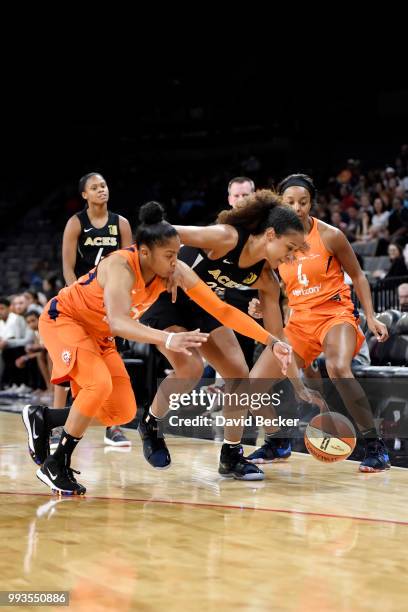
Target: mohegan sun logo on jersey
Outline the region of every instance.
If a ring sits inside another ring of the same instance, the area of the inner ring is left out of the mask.
[[[64,365],[69,366],[71,361],[72,357],[71,351],[68,350],[64,350],[61,355],[62,361],[66,364]]]
[[[257,276],[255,273],[251,272],[243,281],[244,284],[253,284],[257,278]]]

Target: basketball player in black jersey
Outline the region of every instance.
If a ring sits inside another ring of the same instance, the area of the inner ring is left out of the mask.
[[[249,177],[236,177],[231,179],[228,185],[228,202],[231,207],[235,209],[243,200],[243,198],[255,192],[255,184]],[[247,313],[249,304],[252,298],[257,297],[257,291],[249,289],[242,290],[231,288],[226,288],[224,298],[226,302]],[[247,338],[241,335],[237,335],[238,341],[244,354],[247,365],[251,369],[253,365],[253,359],[255,343],[251,338]]]
[[[104,257],[115,250],[132,245],[132,231],[128,220],[108,209],[109,191],[106,181],[102,175],[92,171],[81,178],[78,185],[79,193],[86,203],[85,208],[80,212],[72,216],[66,224],[63,237],[62,253],[64,278],[68,286],[74,283],[79,277],[88,272]],[[105,443],[112,446],[128,446],[132,443],[127,439],[119,427],[106,428]],[[59,407],[65,406],[66,393],[62,387],[55,386],[54,406]],[[52,440],[53,446],[57,440]]]
[[[231,179],[228,184],[228,203],[232,208],[236,208],[243,200],[243,198],[255,192],[255,184],[251,178],[244,176],[238,176]],[[249,288],[238,289],[232,288],[225,288],[223,297],[225,302],[239,309],[247,314],[250,301],[254,298],[258,298],[258,292]],[[244,355],[247,366],[251,370],[253,364],[255,345],[255,341],[251,338],[235,333],[236,337]],[[256,436],[256,431],[253,426],[245,428],[244,435],[242,441],[243,444],[255,444]],[[224,385],[222,379],[218,379],[218,384],[216,380],[216,385],[223,389]]]
[[[304,245],[303,227],[290,208],[281,206],[281,199],[269,190],[262,190],[245,197],[245,205],[229,211],[224,211],[219,215],[217,224],[207,227],[190,227],[176,226],[182,243],[192,245],[182,247],[178,258],[186,263],[214,290],[218,288],[257,288],[268,315],[265,322],[266,329],[281,321],[279,302],[280,288],[272,270],[291,253]],[[170,296],[163,294],[141,318],[141,322],[155,328],[173,332],[198,328],[210,334],[206,347],[194,352],[192,356],[170,355],[171,351],[161,350],[175,370],[160,386],[149,412],[142,421],[139,428],[143,443],[145,457],[153,467],[162,469],[170,466],[171,459],[164,441],[158,438],[157,420],[164,417],[168,409],[170,392],[189,392],[201,378],[203,369],[202,356],[226,379],[248,379],[249,370],[235,334],[193,303],[179,290],[176,303],[172,303]],[[243,427],[239,424],[225,426],[225,438],[220,457],[219,473],[224,476],[244,480],[260,480],[264,478],[262,470],[244,459],[241,441]],[[231,414],[224,404],[224,416],[228,418]],[[232,407],[236,419],[239,411],[236,405]],[[247,410],[242,408],[238,418],[246,415]]]
[[[81,276],[97,265],[102,258],[113,251],[130,246],[132,242],[132,233],[130,225],[127,219],[109,210],[107,206],[109,197],[109,189],[103,176],[97,173],[89,173],[79,180],[79,191],[87,206],[80,212],[74,215],[68,220],[64,232],[62,249],[64,278],[68,286],[72,284]]]

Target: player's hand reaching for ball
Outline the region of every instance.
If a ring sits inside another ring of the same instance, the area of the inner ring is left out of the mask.
[[[202,344],[207,341],[209,334],[200,332],[200,329],[195,329],[197,330],[185,332],[169,333],[165,342],[165,348],[177,352],[183,353],[190,356],[193,354],[187,349],[192,348],[200,348]]]

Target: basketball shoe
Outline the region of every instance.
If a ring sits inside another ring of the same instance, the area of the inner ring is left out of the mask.
[[[49,432],[46,425],[44,412],[45,406],[28,405],[30,404],[24,406],[22,413],[22,418],[28,434],[28,447],[31,457],[36,464],[42,465],[50,452],[49,443]]]
[[[365,456],[359,467],[359,472],[379,472],[387,470],[391,467],[387,448],[384,441],[380,438],[365,441],[366,445]]]
[[[253,480],[263,480],[265,476],[262,470],[252,463],[246,460],[243,455],[243,448],[241,444],[233,445],[223,443],[221,450],[218,472],[224,477],[250,481]]]
[[[249,455],[246,459],[251,462],[257,464],[264,464],[274,462],[286,461],[291,456],[291,443],[289,438],[270,438],[266,437],[265,442],[261,447]]]
[[[157,469],[166,469],[170,467],[171,462],[171,458],[163,436],[159,437],[158,424],[158,420],[152,415],[149,413],[143,417],[139,425],[138,430],[142,440],[143,446],[143,453],[145,458],[151,466]]]
[[[77,482],[74,473],[78,474],[81,472],[74,470],[69,466],[62,466],[53,456],[49,456],[45,461],[42,467],[37,470],[36,474],[38,479],[55,491],[62,495],[84,495],[86,492],[86,488]]]

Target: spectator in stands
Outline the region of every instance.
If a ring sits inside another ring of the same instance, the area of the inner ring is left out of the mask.
[[[15,364],[17,368],[24,368],[30,360],[35,359],[37,363],[38,369],[42,377],[47,390],[47,396],[52,396],[53,390],[53,386],[50,381],[50,370],[47,356],[47,352],[40,338],[38,330],[39,314],[35,311],[28,310],[24,316],[27,326],[33,333],[33,343],[28,343],[25,347],[25,353],[16,359]],[[37,388],[40,386],[40,382],[37,376],[34,386]],[[42,400],[46,399],[42,396]]]
[[[355,199],[352,193],[352,189],[350,185],[346,184],[341,186],[340,190],[341,204],[341,210],[344,211],[348,212],[349,207],[351,206],[355,206]]]
[[[342,218],[340,212],[336,211],[335,211],[331,213],[331,218],[330,225],[334,226],[335,228],[339,229],[344,233],[346,232],[347,226],[346,222],[342,220]]]
[[[24,276],[27,283],[30,287],[34,288],[35,292],[41,290],[43,281],[43,277],[44,271],[48,265],[48,261],[45,265],[44,261],[36,261],[30,265]]]
[[[385,169],[385,174],[383,179],[383,183],[384,187],[387,191],[393,191],[399,184],[399,178],[397,177],[395,169],[390,166]]]
[[[345,233],[347,237],[350,242],[354,242],[356,239],[358,230],[360,226],[359,212],[355,205],[348,207],[347,213],[349,217],[349,220],[345,229]]]
[[[11,311],[18,315],[23,316],[27,310],[28,306],[28,302],[26,296],[22,293],[14,296],[11,301]]]
[[[400,184],[401,188],[406,192],[408,192],[408,174],[401,179]]]
[[[40,304],[39,299],[37,292],[29,290],[25,291],[23,295],[26,299],[28,305],[27,308],[27,312],[35,312],[39,315],[40,315],[44,307]]]
[[[369,193],[365,192],[364,191],[361,195],[360,200],[360,207],[361,211],[366,211],[370,213],[370,216],[373,212],[373,208],[371,204]]]
[[[25,329],[24,320],[15,313],[11,311],[11,302],[6,298],[2,297],[0,300],[0,341],[9,339],[10,338],[16,338],[23,337],[25,333]]]
[[[403,251],[403,255],[406,266],[408,267],[408,244],[406,244]]]
[[[18,316],[10,311],[10,302],[7,298],[1,297],[0,300],[0,344],[4,341],[11,337],[15,336],[15,334],[19,332],[15,329],[16,325],[16,320],[18,323]],[[2,355],[2,350],[0,347],[0,381],[1,383],[4,367],[4,363]]]
[[[390,242],[400,241],[406,242],[408,238],[408,209],[403,206],[403,201],[398,197],[394,197],[392,203],[392,211],[388,220],[388,230]]]
[[[61,288],[61,285],[56,274],[52,274],[43,280],[43,292],[46,298],[47,302],[54,297],[58,293]]]
[[[387,238],[387,232],[389,212],[385,208],[384,202],[382,198],[378,197],[374,201],[374,210],[375,212],[372,218],[371,223],[370,232],[371,238]]]
[[[406,190],[401,184],[395,191],[395,197],[399,197],[401,201],[404,208],[408,208],[408,187]]]
[[[408,312],[408,283],[402,283],[398,288],[398,294],[399,304],[400,310],[404,312]]]
[[[357,182],[354,186],[352,190],[354,196],[359,200],[360,200],[362,195],[366,192],[368,183],[367,181],[367,177],[365,175],[361,174],[358,178]]]
[[[315,207],[316,211],[316,217],[323,222],[330,223],[330,214],[328,208],[328,202],[327,198],[324,193],[317,196],[317,202]]]
[[[9,330],[7,336],[0,339],[0,349],[3,353],[4,369],[2,384],[11,386],[16,385],[21,392],[29,390],[27,376],[21,374],[15,365],[15,360],[20,356],[25,353],[25,347],[34,342],[35,336],[24,320],[24,315],[27,309],[27,301],[23,294],[14,296],[10,307],[10,311],[7,315],[6,322]],[[11,316],[11,322],[8,321]]]
[[[408,270],[402,253],[402,249],[400,245],[396,243],[391,243],[388,248],[388,254],[391,262],[391,266],[384,278],[408,276]]]
[[[383,278],[402,277],[408,275],[408,269],[405,263],[402,253],[402,248],[396,243],[390,243],[388,247],[388,254],[390,261],[390,266],[388,271],[380,269],[374,271],[372,275],[373,277],[383,279]]]
[[[360,221],[359,226],[356,233],[356,239],[360,242],[368,242],[371,238],[371,231],[370,233],[372,216],[369,210],[363,209],[361,213],[361,217]]]

